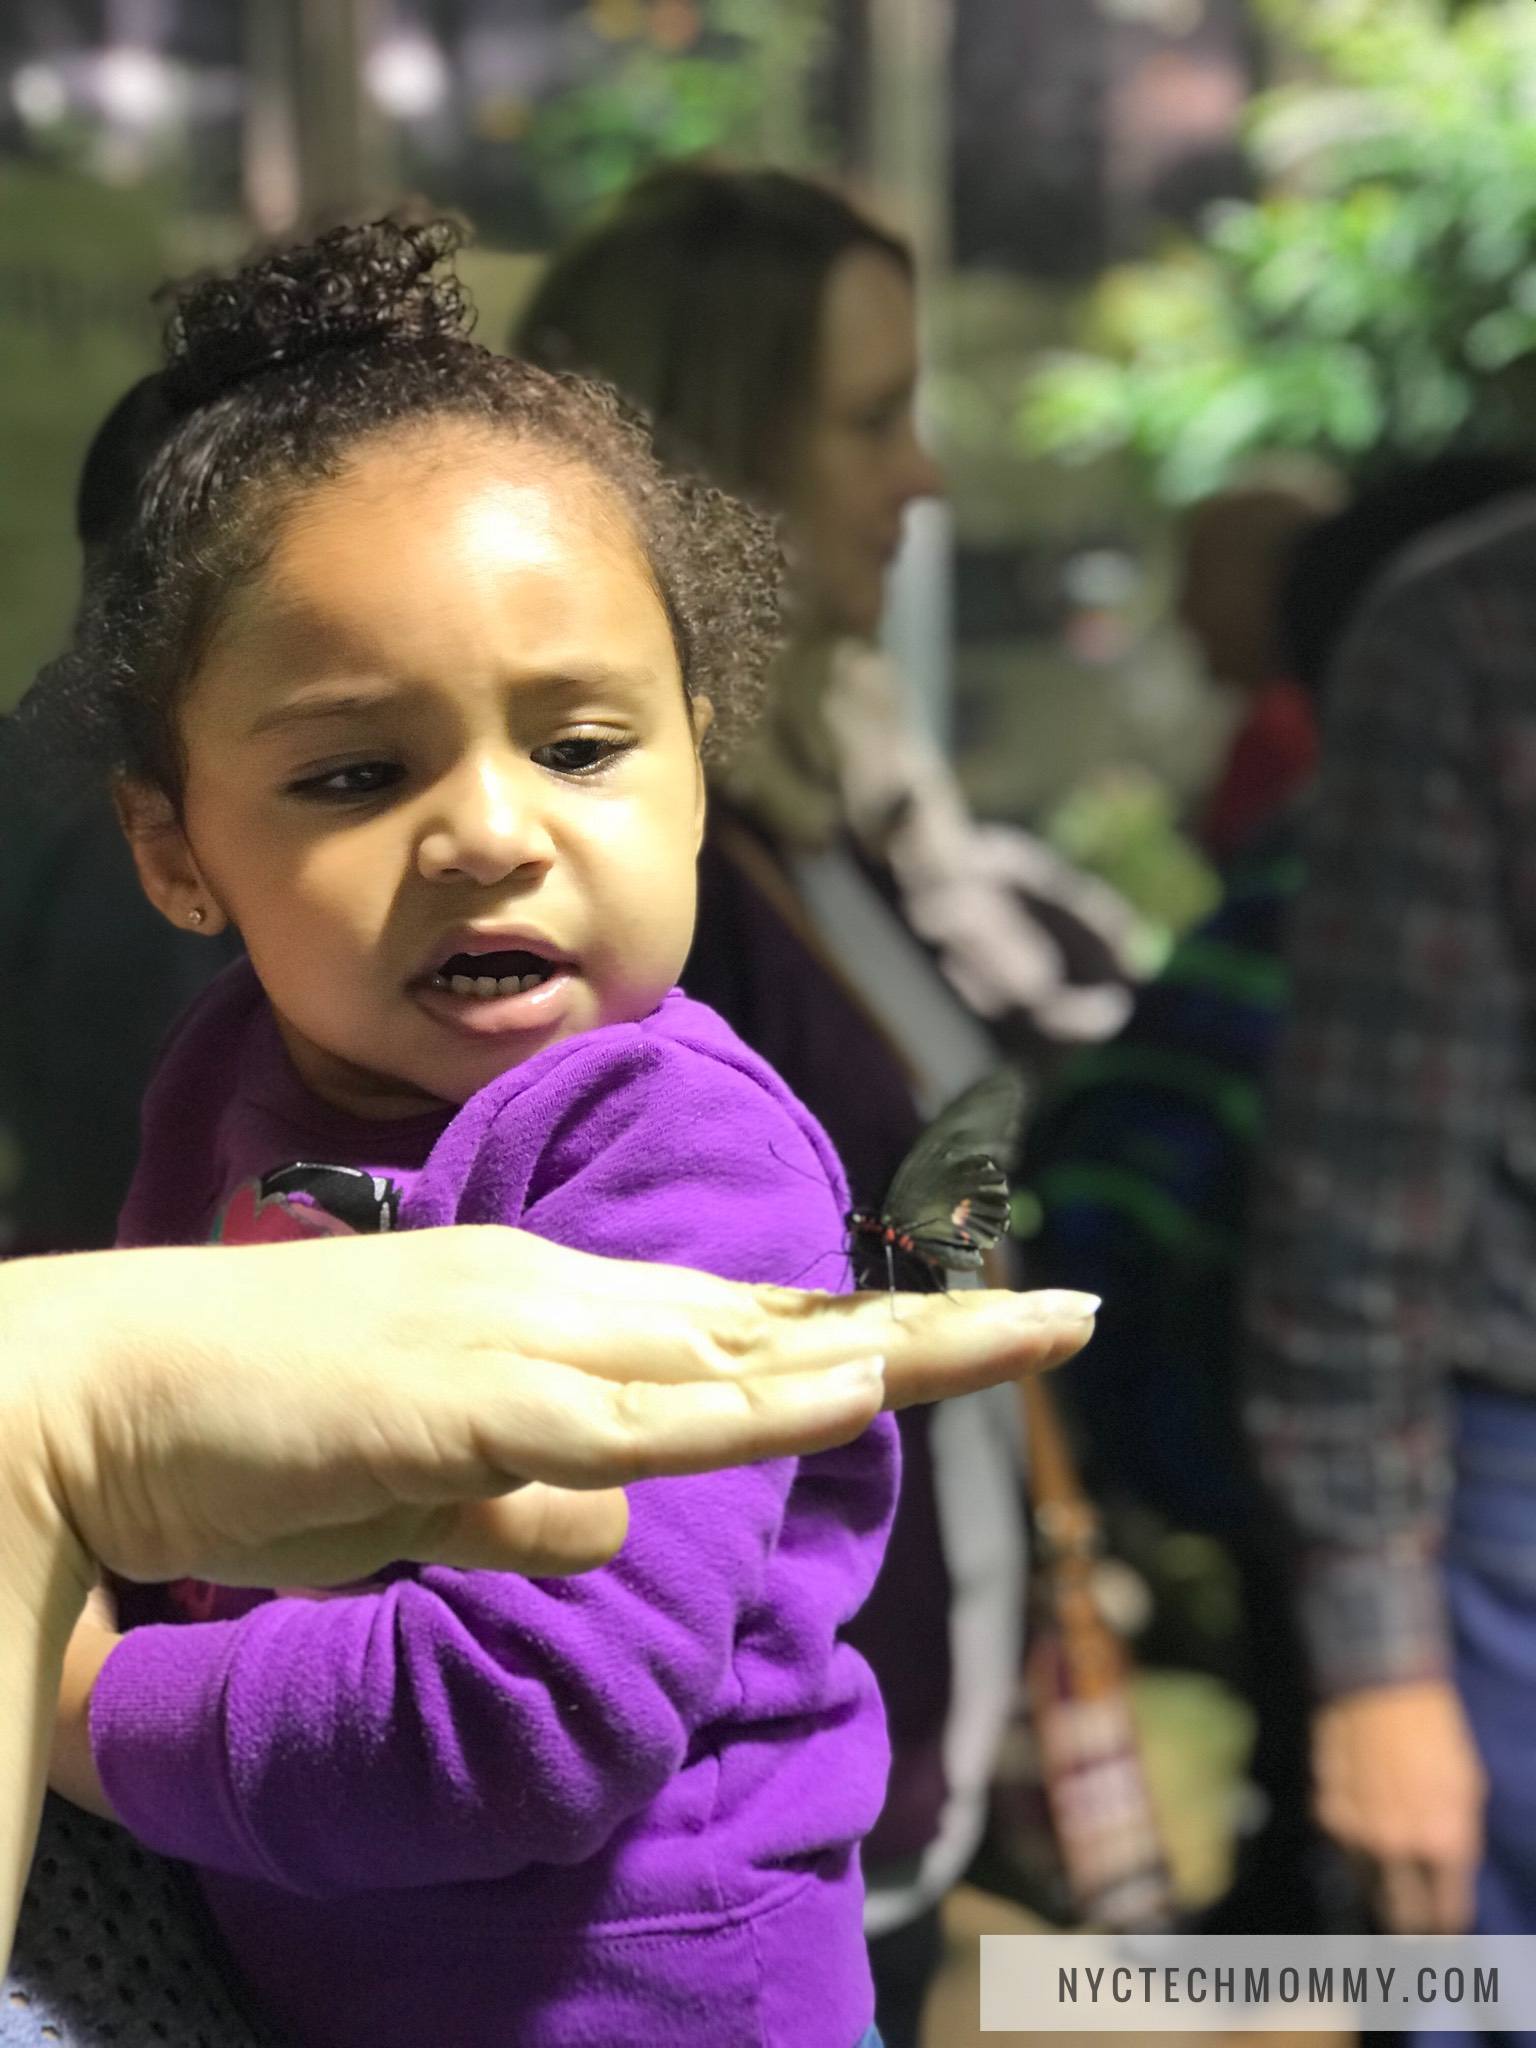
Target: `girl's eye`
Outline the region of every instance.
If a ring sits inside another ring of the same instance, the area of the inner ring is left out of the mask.
[[[628,750],[631,742],[607,735],[581,735],[550,743],[535,750],[532,757],[536,764],[559,774],[577,776],[592,774]]]
[[[405,769],[400,763],[391,761],[372,761],[356,763],[299,779],[288,785],[289,793],[311,801],[340,803],[365,800],[395,786],[404,777]]]

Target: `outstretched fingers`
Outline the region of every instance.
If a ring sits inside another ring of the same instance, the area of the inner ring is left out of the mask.
[[[685,1269],[605,1264],[606,1315],[594,1318],[589,1297],[576,1292],[555,1301],[541,1300],[536,1324],[525,1314],[518,1328],[524,1346],[608,1380],[663,1383],[812,1373],[878,1353],[888,1360],[888,1405],[897,1406],[968,1392],[1063,1362],[1087,1342],[1098,1303],[1093,1297],[1068,1291],[976,1290],[954,1295],[891,1295],[882,1289],[844,1297],[771,1286],[744,1287]],[[612,1339],[616,1322],[625,1330],[622,1346]]]
[[[556,1576],[587,1571],[607,1562],[621,1547],[628,1528],[628,1502],[620,1487],[574,1492],[534,1482],[493,1497],[455,1500],[435,1505],[401,1502],[368,1514],[251,1543],[222,1545],[203,1553],[203,1561],[224,1584],[347,1587],[404,1558],[428,1565],[517,1572],[527,1576]]]
[[[648,1477],[694,1473],[771,1457],[809,1453],[849,1441],[870,1424],[882,1406],[883,1374],[880,1358],[865,1358],[810,1373],[704,1379],[678,1383],[606,1380],[558,1365],[522,1366],[518,1376],[535,1375],[497,1411],[479,1410],[474,1427],[480,1455],[506,1473],[575,1489],[620,1485]]]
[[[882,1345],[886,1360],[887,1407],[897,1408],[980,1390],[1058,1366],[1081,1350],[1093,1335],[1097,1298],[1061,1289],[1019,1293],[1002,1290],[979,1290],[960,1294],[901,1295],[895,1317],[886,1306],[886,1335]]]

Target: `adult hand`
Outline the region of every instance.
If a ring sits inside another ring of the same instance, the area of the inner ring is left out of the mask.
[[[1426,1681],[1363,1689],[1332,1701],[1316,1714],[1313,1731],[1315,1802],[1319,1822],[1344,1848],[1367,1861],[1378,1891],[1381,1920],[1389,1933],[1463,1933],[1473,1921],[1476,1872],[1482,1856],[1486,1778],[1459,1697],[1449,1681]]]
[[[1071,1356],[1091,1334],[1088,1298],[1076,1295],[836,1298],[733,1284],[679,1269],[598,1259],[511,1230],[462,1229],[295,1245],[86,1255],[5,1268],[0,1355],[30,1378],[40,1471],[78,1542],[82,1585],[98,1559],[130,1578],[157,1579],[195,1571],[228,1583],[328,1583],[359,1577],[397,1557],[540,1572],[583,1569],[613,1554],[626,1529],[623,1481],[823,1448],[857,1434],[882,1403],[876,1357],[884,1357],[887,1398],[898,1404],[976,1388]]]

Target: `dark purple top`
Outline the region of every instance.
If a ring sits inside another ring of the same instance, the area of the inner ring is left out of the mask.
[[[206,1896],[236,1958],[274,2015],[299,2041],[334,2048],[514,2048],[666,2042],[681,2048],[850,2048],[872,2018],[856,1846],[880,1807],[887,1759],[879,1700],[866,1665],[839,1636],[873,1584],[895,1500],[896,1431],[884,1418],[850,1447],[808,1458],[632,1487],[630,1539],[609,1567],[561,1582],[425,1567],[323,1600],[214,1595],[237,1618],[134,1630],[108,1660],[96,1691],[91,1733],[105,1785],[124,1820],[149,1846],[199,1865]],[[300,1153],[387,1172],[404,1188],[404,1224],[499,1220],[587,1250],[693,1265],[737,1278],[840,1285],[844,1183],[827,1138],[777,1077],[711,1012],[674,991],[649,1019],[565,1040],[503,1076],[451,1119],[364,1125],[313,1104],[294,1075],[248,968],[220,981],[179,1030],[146,1105],[144,1157],[125,1216],[125,1242],[204,1238],[234,1186]]]

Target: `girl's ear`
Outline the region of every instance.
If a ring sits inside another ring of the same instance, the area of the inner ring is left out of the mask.
[[[141,781],[121,776],[113,788],[113,799],[119,822],[128,841],[141,884],[148,899],[174,926],[208,936],[224,931],[228,920],[204,879],[190,845],[168,799],[160,791]]]
[[[689,705],[695,748],[696,782],[696,803],[695,832],[696,852],[701,845],[704,831],[707,802],[707,784],[699,752],[714,720],[713,703],[706,697],[698,696],[691,699]]]

